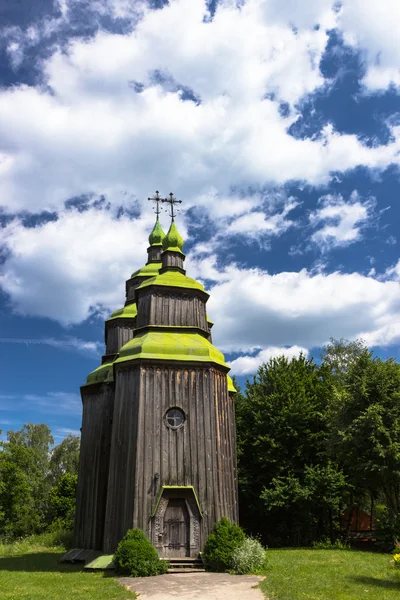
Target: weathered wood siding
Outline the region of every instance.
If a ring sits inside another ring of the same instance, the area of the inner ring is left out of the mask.
[[[209,329],[206,316],[206,305],[205,300],[201,296],[194,293],[186,293],[183,291],[179,293],[174,293],[166,291],[160,291],[156,293],[150,290],[147,292],[141,293],[138,299],[138,312],[136,326],[141,327],[148,325],[188,326],[197,327],[208,333]]]
[[[236,469],[235,425],[232,401],[228,396],[226,374],[205,365],[201,367],[150,366],[126,367],[118,371],[113,426],[104,551],[112,552],[121,538],[129,527],[139,527],[152,536],[152,524],[151,515],[160,485],[195,486],[203,513],[200,526],[200,549],[202,549],[209,531],[220,517],[225,516],[234,521],[238,521]],[[165,413],[171,407],[179,407],[186,413],[186,423],[179,429],[172,429],[165,424]]]
[[[183,269],[184,263],[184,259],[185,257],[181,254],[174,252],[169,252],[167,251],[162,253],[162,269],[170,268],[174,268]]]
[[[114,354],[118,352],[122,346],[132,339],[134,335],[136,319],[118,319],[118,320],[107,322],[106,341],[106,354]]]
[[[101,384],[81,389],[83,405],[82,427],[79,472],[77,495],[77,507],[75,529],[75,547],[84,549],[101,550],[103,543],[103,536],[108,478],[111,435],[114,398],[114,391],[112,386],[108,384]]]
[[[140,374],[139,367],[129,369],[129,377],[118,377],[116,383],[112,438],[111,443],[109,475],[107,493],[107,504],[104,528],[104,543],[103,548],[106,553],[114,552],[117,544],[129,528],[133,526],[133,506],[135,493],[138,483],[136,476],[136,455],[142,453],[142,444],[140,440],[146,432],[138,432],[138,421],[140,417],[140,408],[144,404],[139,402],[140,396]]]

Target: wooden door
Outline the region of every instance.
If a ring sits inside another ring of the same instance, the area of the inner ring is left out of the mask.
[[[189,515],[185,500],[180,498],[170,498],[164,515],[163,524],[163,533],[164,551],[163,553],[165,557],[179,557],[190,556],[190,522]]]

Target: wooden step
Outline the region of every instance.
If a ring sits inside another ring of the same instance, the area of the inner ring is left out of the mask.
[[[202,561],[200,558],[186,557],[177,557],[175,558],[169,558],[162,559],[169,562],[169,566],[168,573],[199,572],[204,572],[204,566]]]

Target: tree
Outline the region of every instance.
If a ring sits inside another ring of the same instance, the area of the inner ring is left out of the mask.
[[[46,525],[46,517],[48,505],[48,497],[50,486],[48,482],[48,471],[50,446],[53,442],[50,430],[47,425],[35,425],[31,423],[25,425],[18,431],[7,431],[8,441],[1,444],[3,460],[6,460],[8,464],[12,464],[16,475],[16,489],[19,485],[24,491],[20,493],[25,498],[26,510],[25,518],[21,522],[25,522],[25,533],[42,530]],[[14,494],[12,479],[11,478],[9,494]],[[23,535],[23,526],[19,525],[19,535]]]
[[[77,474],[66,473],[61,475],[57,484],[50,490],[49,509],[51,519],[53,527],[65,529],[70,531],[73,530],[75,517],[77,480]]]
[[[80,437],[69,434],[63,441],[52,450],[49,465],[49,475],[50,481],[53,486],[57,485],[61,477],[65,474],[78,475],[80,444]]]
[[[244,395],[238,394],[236,405],[238,440],[238,457],[241,518],[244,525],[255,533],[261,532],[268,543],[305,543],[309,536],[308,528],[309,524],[300,519],[301,523],[289,504],[278,506],[268,500],[272,498],[274,489],[278,482],[289,491],[292,485],[303,494],[307,470],[320,465],[328,470],[328,458],[326,454],[326,442],[329,430],[326,418],[326,410],[331,390],[329,383],[329,369],[325,366],[318,366],[312,359],[301,356],[290,361],[283,356],[272,359],[266,364],[260,366],[252,382],[247,382]],[[331,472],[337,470],[331,462]]]
[[[29,534],[34,533],[39,523],[38,516],[34,508],[34,500],[27,476],[19,466],[15,464],[5,452],[0,452],[0,534],[8,538],[12,538]]]
[[[36,458],[36,463],[39,469],[43,474],[47,474],[50,447],[54,444],[54,440],[51,434],[51,431],[47,425],[43,424],[37,424],[27,423],[18,431],[7,431],[7,438],[10,445],[31,449],[34,453]]]
[[[330,444],[331,452],[335,454],[343,465],[353,486],[360,491],[369,491],[376,495],[383,492],[389,512],[396,516],[400,511],[400,365],[392,359],[384,361],[374,357],[368,352],[363,352],[359,359],[350,366],[345,379],[345,398],[332,421]]]

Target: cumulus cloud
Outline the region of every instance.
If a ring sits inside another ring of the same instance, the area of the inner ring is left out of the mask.
[[[400,89],[400,40],[398,32],[398,24],[400,20],[400,3],[396,0],[382,0],[378,3],[374,0],[343,0],[339,22],[339,26],[343,32],[345,40],[348,44],[358,49],[362,52],[365,61],[366,71],[364,82],[368,89],[372,91],[381,91],[392,85]]]
[[[385,345],[400,342],[398,325],[400,321],[399,282],[393,277],[384,281],[357,273],[323,272],[312,273],[304,269],[298,272],[284,272],[273,275],[258,269],[242,269],[232,265],[222,270],[218,269],[210,258],[197,263],[197,275],[214,281],[209,287],[210,297],[208,311],[215,324],[213,331],[213,340],[226,352],[248,352],[257,348],[298,346],[307,349],[325,344],[332,337],[353,339],[359,337],[373,341],[373,345]]]
[[[287,18],[277,2],[250,0],[239,9],[234,2],[221,2],[212,20],[203,19],[207,11],[205,0],[175,0],[157,11],[142,6],[141,17],[131,32],[124,35],[101,31],[89,39],[74,39],[64,50],[57,50],[43,62],[44,86],[19,86],[0,91],[0,116],[2,132],[0,151],[0,195],[7,211],[59,210],[66,199],[86,193],[105,194],[114,204],[147,197],[150,165],[152,178],[161,189],[168,189],[172,180],[176,192],[185,198],[189,207],[201,196],[209,208],[214,200],[229,197],[232,189],[256,189],[269,184],[283,184],[290,180],[300,180],[317,185],[328,182],[332,171],[345,171],[360,165],[373,169],[384,169],[391,164],[399,164],[400,127],[392,126],[392,140],[386,145],[371,147],[364,144],[354,135],[341,135],[327,125],[316,139],[294,139],[287,130],[297,117],[296,102],[326,84],[318,67],[328,40],[327,27],[333,26],[339,17],[329,2],[316,2],[312,10],[292,1],[293,11]],[[282,115],[279,109],[281,100],[292,106],[290,114]]]
[[[312,234],[311,240],[324,250],[334,247],[344,247],[361,239],[362,230],[365,225],[371,218],[374,205],[374,199],[363,200],[356,191],[353,191],[347,203],[340,194],[336,195],[329,194],[324,196],[319,199],[319,208],[311,213],[309,217],[310,224],[314,227],[322,226]]]
[[[256,372],[260,365],[267,362],[271,359],[280,356],[284,356],[290,360],[293,358],[298,357],[301,353],[306,356],[308,355],[308,349],[297,346],[293,346],[291,347],[268,347],[259,351],[254,355],[245,355],[237,358],[230,362],[230,366],[233,374],[238,375],[243,375]]]
[[[76,209],[63,211],[57,221],[51,221],[34,228],[23,228],[19,219],[15,219],[4,228],[3,232],[9,253],[1,280],[4,291],[10,295],[14,307],[20,313],[51,318],[63,324],[79,323],[98,310],[122,306],[124,299],[124,282],[134,270],[146,263],[147,236],[154,222],[154,216],[150,211],[134,221],[126,214],[117,219],[113,212],[92,207],[82,212]],[[138,253],[137,248],[142,248],[142,254]]]

